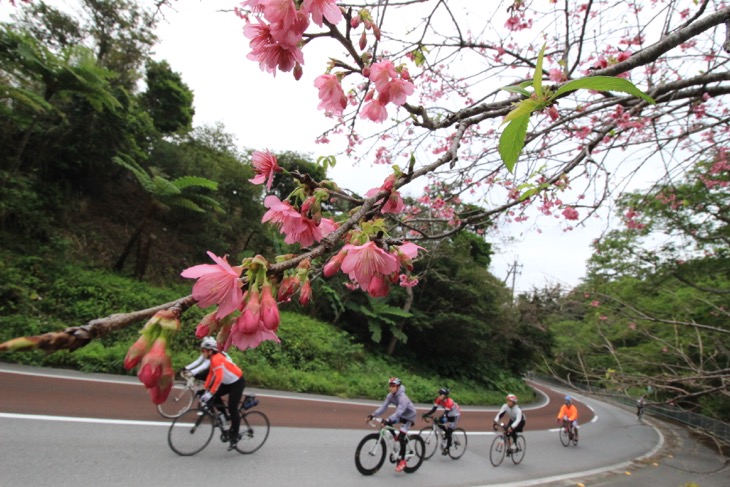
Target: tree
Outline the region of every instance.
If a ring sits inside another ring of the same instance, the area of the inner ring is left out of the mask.
[[[728,136],[724,100],[730,88],[726,64],[728,45],[725,29],[730,8],[719,2],[704,0],[688,8],[680,1],[638,2],[539,3],[520,0],[489,3],[425,1],[337,8],[334,2],[279,2],[252,0],[237,9],[252,50],[248,56],[269,73],[292,72],[296,79],[302,75],[306,48],[314,42],[334,41],[329,63],[315,82],[322,109],[332,115],[336,126],[322,140],[344,133],[347,154],[393,166],[393,174],[359,200],[327,181],[300,180],[301,188],[287,201],[267,196],[265,220],[273,222],[290,243],[300,243],[303,252],[271,261],[258,256],[233,267],[214,255],[215,267],[192,267],[186,275],[198,279],[193,297],[175,303],[175,315],[196,300],[203,306],[218,304],[222,343],[248,347],[263,339],[276,339],[276,303],[271,300],[272,286],[284,302],[298,289],[301,301],[308,301],[311,275],[334,253],[323,269],[326,276],[341,269],[357,287],[373,296],[382,296],[420,252],[408,241],[437,241],[498,219],[525,219],[530,208],[565,219],[572,226],[623,188],[611,178],[651,169],[654,179],[698,165],[708,144],[725,145]],[[400,189],[429,176],[428,187],[444,193],[440,198],[423,197],[432,211],[427,219],[403,203]],[[254,180],[270,188],[273,175],[284,171],[270,155],[253,152]],[[354,207],[336,223],[321,212],[322,202],[339,197],[351,202]],[[214,272],[229,283],[225,299],[214,297],[202,276]],[[467,214],[454,209],[466,202],[476,205]],[[60,343],[74,343],[75,330],[69,330]],[[652,163],[663,158],[672,162],[657,170]],[[31,345],[49,348],[48,341],[39,340]],[[243,309],[241,316],[227,314],[238,307]],[[483,21],[485,7],[490,9],[489,21]],[[479,18],[479,31],[469,25]]]
[[[182,80],[180,74],[172,71],[168,63],[164,61],[160,62],[148,61],[146,66],[147,80],[147,90],[140,95],[142,105],[151,116],[158,131],[162,134],[169,134],[177,132],[183,132],[191,130],[191,125],[195,111],[193,107],[193,93]]]
[[[169,180],[156,172],[154,167],[151,174],[128,156],[121,154],[114,158],[114,162],[128,170],[134,175],[148,198],[143,214],[113,268],[117,272],[121,272],[135,244],[140,246],[138,254],[137,267],[135,271],[135,277],[141,279],[146,271],[150,250],[154,237],[147,238],[144,243],[140,243],[148,224],[155,216],[156,212],[169,211],[171,207],[177,207],[204,214],[207,208],[216,211],[223,211],[219,202],[215,199],[203,193],[201,189],[216,191],[218,187],[217,183],[202,177],[190,176],[185,176]]]

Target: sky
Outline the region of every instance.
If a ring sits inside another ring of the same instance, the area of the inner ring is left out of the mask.
[[[318,99],[313,83],[315,78],[324,71],[327,59],[325,51],[319,52],[315,44],[305,47],[304,76],[297,82],[290,73],[279,73],[275,76],[261,71],[257,63],[247,59],[248,43],[242,32],[243,22],[231,12],[223,12],[219,9],[230,8],[237,2],[222,0],[178,0],[173,3],[174,9],[167,8],[156,32],[161,42],[154,48],[154,59],[167,61],[194,93],[195,126],[223,123],[226,132],[233,134],[242,148],[279,152],[288,150],[312,155],[313,160],[320,156],[333,154],[341,149],[315,143],[316,138],[333,125],[317,107]],[[543,217],[535,221],[505,227],[497,234],[487,236],[497,249],[490,271],[518,293],[558,283],[567,289],[577,285],[585,273],[585,264],[591,253],[590,244],[600,233],[603,224],[594,220],[584,227],[565,233],[557,219]],[[361,193],[379,185],[391,171],[387,166],[356,165],[342,156],[338,156],[337,164],[327,175],[342,187]],[[45,0],[51,4],[67,9],[76,4],[74,0]],[[0,11],[9,4],[2,2]],[[7,12],[0,12],[0,17],[5,18]],[[515,275],[510,275],[510,269],[516,269]]]

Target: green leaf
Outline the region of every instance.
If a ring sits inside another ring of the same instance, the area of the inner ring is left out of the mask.
[[[588,89],[598,91],[618,91],[633,95],[643,99],[651,104],[655,104],[654,100],[639,89],[631,82],[623,78],[610,77],[606,76],[596,76],[571,81],[560,87],[550,99],[554,99],[563,94],[580,89]]]
[[[171,181],[178,189],[182,190],[189,187],[200,187],[209,189],[215,192],[218,188],[218,182],[210,180],[206,178],[195,176],[184,176]]]
[[[538,100],[542,100],[543,96],[542,83],[542,74],[543,72],[542,67],[544,54],[547,44],[545,43],[542,47],[538,56],[537,63],[535,71],[533,78],[533,88]]]
[[[500,137],[499,144],[499,153],[507,169],[512,173],[515,165],[524,147],[525,138],[529,121],[529,114],[528,114],[511,121],[504,130]]]
[[[515,119],[525,116],[529,118],[530,114],[534,111],[539,107],[539,103],[531,98],[529,99],[523,100],[518,103],[516,108],[507,114],[502,122],[504,124],[510,122]]]
[[[531,93],[524,88],[519,86],[507,86],[500,89],[513,93],[520,94],[528,98],[531,96]]]
[[[181,192],[177,187],[168,180],[162,177],[158,176],[153,176],[154,189],[153,194],[159,197],[175,196],[180,194]]]

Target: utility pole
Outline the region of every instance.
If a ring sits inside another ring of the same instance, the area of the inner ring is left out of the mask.
[[[515,287],[516,281],[516,276],[521,273],[520,269],[524,266],[518,263],[516,256],[514,262],[514,263],[510,265],[505,282],[509,279],[510,275],[512,276],[511,289],[512,295],[514,300]]]

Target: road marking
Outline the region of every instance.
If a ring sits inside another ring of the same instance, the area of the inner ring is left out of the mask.
[[[106,424],[130,425],[145,426],[162,426],[169,427],[170,422],[154,421],[128,420],[109,419],[97,418],[72,417],[62,416],[37,415],[9,413],[0,413],[0,418],[13,419],[39,420],[44,421],[75,422],[87,423]]]

